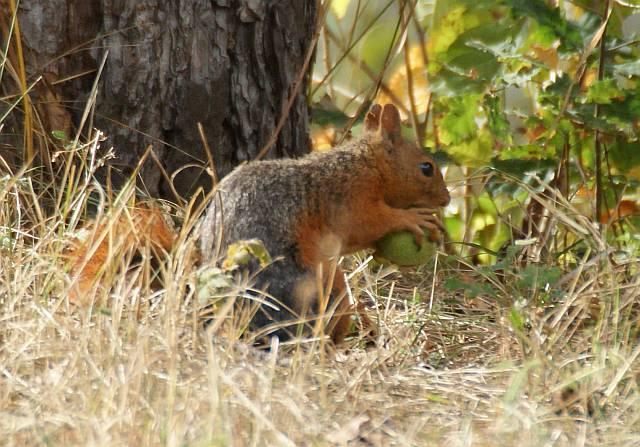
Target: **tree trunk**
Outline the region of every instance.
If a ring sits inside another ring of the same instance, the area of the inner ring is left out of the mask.
[[[177,193],[186,198],[199,186],[210,188],[211,180],[205,170],[210,163],[196,124],[201,123],[220,178],[239,163],[255,158],[272,136],[302,70],[310,69],[305,64],[315,33],[317,10],[316,0],[31,0],[20,2],[19,20],[29,79],[44,75],[44,81],[32,96],[35,103],[43,104],[56,97],[72,115],[77,125],[104,53],[109,52],[99,81],[94,126],[106,132],[108,139],[102,147],[114,146],[116,157],[111,166],[125,176],[133,170],[149,143],[167,175],[149,158],[141,171],[145,186],[152,195],[176,200],[166,179],[178,171],[173,181]],[[307,89],[308,73],[299,85],[287,118],[268,157],[298,156],[309,151]],[[0,0],[5,15],[9,0]]]

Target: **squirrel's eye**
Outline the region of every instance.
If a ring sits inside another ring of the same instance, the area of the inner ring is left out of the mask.
[[[434,174],[434,168],[432,164],[433,163],[426,162],[420,164],[420,168],[423,174],[428,177],[432,177]]]

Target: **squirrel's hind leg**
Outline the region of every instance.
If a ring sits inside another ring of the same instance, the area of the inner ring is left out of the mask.
[[[257,335],[258,339],[270,338],[276,335],[282,341],[287,341],[300,336],[309,334],[312,324],[307,317],[309,310],[295,295],[300,289],[300,284],[304,283],[309,274],[306,270],[289,257],[276,259],[272,264],[256,274],[256,281],[253,287],[253,291],[264,290],[263,294],[258,297],[262,304],[257,304],[249,327]],[[254,296],[260,292],[248,292]]]
[[[337,266],[328,302],[325,306],[321,306],[319,297],[327,285],[325,276],[318,278],[318,271],[306,270],[292,259],[285,258],[277,261],[258,274],[254,290],[261,289],[267,291],[266,296],[260,297],[274,305],[261,304],[255,311],[250,328],[256,332],[264,334],[268,337],[277,336],[283,341],[302,336],[318,335],[324,333],[328,334],[336,345],[341,343],[349,332],[351,319],[354,310],[346,294],[346,286],[343,272]],[[325,321],[323,313],[333,311],[333,315],[324,330],[320,318]],[[326,263],[321,271],[328,272]]]

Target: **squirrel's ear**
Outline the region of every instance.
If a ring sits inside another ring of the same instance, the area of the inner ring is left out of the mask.
[[[400,115],[398,110],[395,105],[386,103],[382,111],[381,120],[381,130],[384,135],[388,138],[393,141],[401,137],[401,128]]]
[[[379,130],[380,126],[380,119],[382,108],[379,104],[373,104],[369,110],[365,118],[365,133],[375,133]]]

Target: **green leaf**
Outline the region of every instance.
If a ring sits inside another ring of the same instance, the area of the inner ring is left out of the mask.
[[[431,61],[435,64],[440,58],[440,54],[445,53],[448,49],[466,29],[476,26],[480,23],[477,17],[472,14],[466,14],[468,8],[463,5],[458,5],[445,12],[436,8],[436,12],[433,16],[433,22],[428,45],[428,50]],[[432,65],[429,70],[434,72],[438,71],[437,65]],[[440,1],[438,7],[444,2]],[[457,2],[449,2],[454,5]]]
[[[561,14],[561,8],[552,8],[545,0],[506,0],[506,3],[512,7],[512,12],[515,18],[525,17],[535,20],[541,28],[541,32],[547,33],[551,33],[559,39],[561,43],[560,48],[571,50],[578,50],[582,49],[583,43],[579,28],[564,19]],[[546,43],[552,39],[548,38]]]
[[[640,77],[640,59],[630,62],[617,64],[613,64],[611,67],[614,73],[626,77]]]
[[[479,84],[483,87],[494,79],[500,68],[501,64],[494,53],[504,51],[504,47],[513,47],[514,24],[504,7],[498,2],[479,0],[475,2],[459,0],[448,2],[438,2],[428,45],[428,51],[430,59],[429,70],[433,78],[442,77],[439,87],[455,82],[449,78],[453,73],[465,81],[455,83],[465,91],[482,91],[475,84]],[[473,88],[468,88],[469,82]]]
[[[232,270],[236,268],[248,264],[253,258],[259,261],[261,267],[264,267],[273,261],[261,240],[254,239],[239,241],[230,245],[227,251],[227,255],[222,265],[225,270]]]
[[[51,133],[53,137],[59,140],[66,141],[68,140],[68,138],[65,132],[61,130],[52,130]]]
[[[464,141],[458,144],[452,145],[446,148],[447,153],[451,155],[455,159],[457,163],[464,166],[475,167],[486,166],[490,161],[493,155],[494,142],[492,136],[487,130],[483,130],[475,138]]]
[[[492,159],[491,164],[497,170],[506,173],[526,183],[531,183],[532,174],[536,174],[539,178],[544,178],[547,173],[553,171],[557,165],[557,159],[528,159],[515,158],[511,159]],[[528,197],[528,193],[515,182],[504,182],[500,176],[492,178],[487,185],[487,189],[494,195],[501,194],[507,195],[522,202]],[[518,204],[516,208],[521,209],[521,205]]]
[[[554,159],[535,159],[537,158],[527,159],[518,157],[511,159],[493,159],[492,164],[496,169],[500,171],[516,177],[522,180],[527,173],[535,172],[540,174],[556,167],[558,161]],[[541,177],[545,177],[542,174]]]
[[[443,66],[441,70],[437,75],[430,78],[431,82],[430,88],[432,92],[441,97],[448,96],[454,96],[464,94],[478,94],[486,91],[486,81],[482,79],[478,80],[470,77],[470,73],[466,73],[453,71],[447,66]]]
[[[313,124],[323,127],[331,125],[338,127],[342,127],[349,121],[350,117],[348,116],[334,105],[330,100],[324,98],[311,106],[311,115]]]
[[[517,245],[511,244],[506,247],[506,252],[499,261],[490,267],[493,271],[503,270],[512,268],[517,257],[521,251],[522,251],[523,247]]]
[[[459,241],[463,239],[465,230],[465,223],[459,218],[455,216],[445,216],[444,220],[444,224],[448,234],[451,238],[451,240]]]
[[[478,128],[476,121],[476,116],[479,111],[479,102],[483,95],[477,94],[469,94],[447,99],[449,100],[444,101],[448,110],[439,123],[440,136],[440,141],[445,145],[459,144],[476,135]]]
[[[558,37],[551,27],[543,25],[538,22],[533,22],[526,31],[525,38],[525,45],[524,49],[528,49],[535,46],[545,49],[548,49],[557,43]]]
[[[610,122],[607,118],[602,116],[596,118],[593,114],[593,105],[585,105],[581,106],[577,106],[573,109],[567,110],[567,114],[573,121],[578,122],[585,126],[591,130],[598,130],[607,133],[616,133],[618,130],[614,122]]]
[[[513,306],[509,314],[509,319],[512,327],[516,332],[521,333],[524,331],[526,319],[522,313]]]
[[[534,265],[532,264],[527,266],[519,273],[519,277],[516,285],[520,290],[545,288],[547,285],[551,286],[556,283],[563,273],[558,267],[554,266]]]
[[[484,84],[492,80],[500,68],[500,64],[491,52],[481,51],[472,47],[465,45],[463,50],[459,50],[458,43],[451,48],[446,61],[442,65],[453,72],[470,80],[477,81],[484,81]]]
[[[617,85],[614,79],[605,79],[603,80],[595,81],[588,89],[586,97],[586,102],[600,104],[610,104],[613,99],[619,99],[625,95]]]
[[[572,85],[572,81],[569,76],[563,73],[562,75],[558,77],[555,81],[546,87],[541,93],[539,97],[539,100],[541,104],[554,106],[555,108],[559,108],[563,101],[565,94]],[[574,98],[578,89],[573,88],[571,98]]]
[[[498,211],[495,203],[489,194],[485,192],[478,197],[477,200],[478,205],[478,209],[484,213],[496,216],[498,215]]]
[[[640,141],[629,142],[622,138],[617,138],[615,142],[609,147],[608,154],[608,158],[612,165],[624,173],[626,173],[640,166]]]
[[[554,144],[525,144],[524,145],[512,146],[504,149],[500,151],[499,156],[500,160],[509,160],[521,162],[521,166],[525,166],[528,161],[546,159],[557,155],[557,150]]]
[[[500,141],[507,144],[511,142],[511,138],[510,125],[506,117],[502,103],[499,97],[492,95],[485,95],[483,106],[488,119],[489,129],[495,138]]]
[[[204,305],[209,304],[212,298],[218,297],[231,289],[233,285],[233,279],[230,274],[226,272],[222,269],[214,266],[208,266],[198,271],[196,279],[196,292],[197,300],[200,305]]]
[[[480,283],[467,280],[468,279],[462,280],[456,277],[450,277],[445,280],[444,287],[449,291],[463,290],[471,297],[475,297],[481,295],[486,295],[494,297],[498,295],[496,291],[489,283]]]

